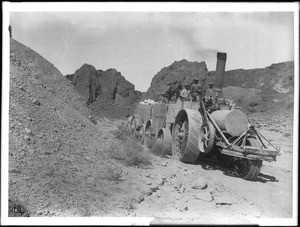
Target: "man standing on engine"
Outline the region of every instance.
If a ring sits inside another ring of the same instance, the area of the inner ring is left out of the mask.
[[[217,98],[214,91],[213,87],[214,83],[212,82],[209,83],[209,87],[206,91],[205,98],[205,106],[206,108],[209,112],[214,109],[217,109],[216,102],[217,102],[216,98]]]

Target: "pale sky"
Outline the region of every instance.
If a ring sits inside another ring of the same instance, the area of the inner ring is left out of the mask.
[[[210,72],[216,69],[216,51],[227,52],[226,70],[241,68],[245,69],[262,68],[275,63],[294,60],[294,12],[198,12],[196,9],[190,12],[181,12],[179,7],[178,12],[147,12],[143,11],[127,12],[60,12],[52,10],[48,12],[10,12],[10,23],[13,29],[13,38],[36,51],[45,58],[56,66],[64,75],[73,73],[85,63],[93,65],[97,69],[106,70],[110,68],[115,68],[128,80],[135,85],[135,90],[146,91],[149,87],[153,76],[163,68],[168,66],[174,62],[184,59],[194,62],[205,61]]]

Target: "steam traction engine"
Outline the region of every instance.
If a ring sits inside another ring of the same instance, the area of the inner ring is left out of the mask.
[[[202,98],[199,103],[178,100],[174,103],[165,104],[161,103],[147,104],[138,104],[135,115],[130,117],[128,121],[128,127],[131,131],[132,135],[136,137],[149,148],[160,144],[163,154],[172,154],[173,157],[185,163],[193,163],[202,158],[209,156],[216,155],[220,163],[233,170],[237,175],[247,180],[254,180],[259,174],[263,161],[276,161],[276,156],[280,155],[279,151],[262,135],[251,124],[244,112],[233,104],[232,100],[227,100],[222,97],[222,88],[225,69],[226,57],[226,53],[217,53],[217,60],[215,86],[212,97],[209,100]]]

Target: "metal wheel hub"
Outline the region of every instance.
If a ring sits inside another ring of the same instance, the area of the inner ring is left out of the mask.
[[[209,147],[208,146],[208,143],[210,134],[206,127],[204,129],[204,134],[202,135],[202,139],[201,140],[203,143],[205,148]]]
[[[187,141],[187,123],[185,120],[177,125],[177,129],[178,131],[176,141],[177,141],[176,146],[177,147],[176,152],[178,156],[182,155],[182,154],[184,151],[184,147]]]

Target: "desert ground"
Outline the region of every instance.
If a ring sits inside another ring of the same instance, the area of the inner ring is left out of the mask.
[[[85,107],[82,98],[67,79],[63,77],[55,67],[30,49],[11,39],[10,61],[9,144],[9,166],[8,170],[9,190],[8,217],[155,217],[151,224],[253,224],[264,218],[291,218],[293,214],[293,180],[295,152],[293,145],[294,138],[293,123],[293,109],[255,113],[250,113],[249,118],[259,131],[276,146],[280,147],[281,154],[275,162],[264,162],[257,180],[247,181],[237,177],[217,162],[215,157],[201,160],[196,164],[185,164],[169,156],[160,156],[140,144],[120,127],[123,120],[109,117],[96,117],[96,124],[89,119],[90,110]]]

